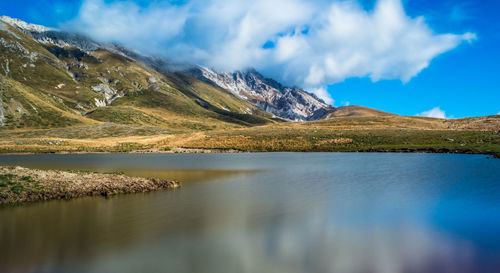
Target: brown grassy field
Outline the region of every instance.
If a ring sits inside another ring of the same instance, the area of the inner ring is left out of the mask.
[[[110,123],[54,129],[32,130],[18,130],[0,131],[0,151],[4,153],[29,152],[45,153],[60,152],[166,152],[233,151],[254,152],[277,151],[353,152],[357,151],[408,152],[478,153],[487,154],[500,154],[500,116],[492,116],[451,120],[391,115],[387,115],[371,117],[338,117],[327,120],[311,122],[286,122],[260,126],[186,132],[148,126],[128,125]]]

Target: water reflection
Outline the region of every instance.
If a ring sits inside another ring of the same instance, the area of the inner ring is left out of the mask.
[[[301,154],[271,155],[263,154],[261,161],[247,163],[254,168],[260,167],[264,171],[214,177],[210,182],[191,184],[177,191],[122,196],[108,199],[92,198],[41,203],[24,207],[0,209],[0,267],[2,272],[494,272],[500,265],[500,243],[496,233],[500,228],[500,224],[489,216],[499,212],[498,161],[489,161],[478,157],[421,155],[371,155]],[[487,247],[475,234],[489,238]],[[222,159],[227,168],[233,167]],[[240,161],[250,161],[243,156]]]
[[[130,169],[120,170],[116,169],[112,171],[120,171],[127,175],[133,176],[144,177],[153,177],[163,179],[179,181],[183,183],[200,182],[207,182],[212,180],[232,177],[244,175],[248,175],[259,171],[257,170],[172,170],[158,169],[154,170],[146,169]]]
[[[9,225],[2,224],[2,239],[0,264],[6,272],[38,272],[45,271],[77,272],[76,268],[82,268],[82,272],[159,272],[153,269],[163,268],[170,272],[472,272],[476,253],[473,246],[465,241],[455,239],[444,233],[437,232],[423,223],[399,221],[389,224],[368,221],[360,223],[355,219],[338,215],[328,216],[326,209],[292,208],[295,213],[283,214],[279,204],[258,213],[250,199],[243,199],[241,203],[228,207],[213,196],[204,199],[206,206],[183,201],[184,194],[172,192],[167,194],[151,194],[113,198],[109,200],[90,198],[64,202],[51,202],[28,207],[2,211],[2,219],[9,219]]]

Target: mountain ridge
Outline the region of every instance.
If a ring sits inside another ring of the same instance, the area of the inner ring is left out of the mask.
[[[2,20],[21,30],[43,44],[63,48],[75,47],[82,51],[95,51],[102,49],[130,58],[160,73],[171,72],[184,73],[209,83],[216,87],[224,89],[237,96],[251,103],[261,109],[278,117],[294,121],[316,120],[325,118],[334,108],[312,94],[300,89],[286,87],[274,80],[264,77],[254,69],[242,71],[220,73],[204,67],[179,64],[173,64],[162,58],[144,55],[119,45],[97,42],[83,35],[27,23],[3,15]],[[238,81],[238,85],[232,84],[223,84],[215,78],[222,78],[228,83],[228,79],[236,77]],[[105,105],[101,100],[100,105]]]
[[[229,128],[273,122],[271,115],[264,112],[247,102],[237,98],[222,90],[185,75],[156,70],[128,56],[117,46],[99,43],[85,37],[23,24],[14,19],[5,21],[0,18],[0,68],[2,84],[0,92],[0,106],[1,128],[47,128],[104,122],[133,123],[149,126],[157,126],[182,130]],[[71,123],[57,117],[62,113],[66,116],[71,116]],[[50,114],[40,115],[40,109],[51,109]],[[94,112],[100,108],[98,118]]]

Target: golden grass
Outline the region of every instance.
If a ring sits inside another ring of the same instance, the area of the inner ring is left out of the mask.
[[[273,151],[424,151],[439,152],[484,153],[493,154],[500,153],[500,116],[495,116],[455,120],[445,120],[414,117],[392,116],[382,117],[345,117],[313,122],[291,123],[284,123],[246,128],[239,128],[181,133],[166,133],[159,131],[154,135],[130,135],[125,131],[116,136],[92,137],[74,137],[72,133],[50,135],[51,130],[43,132],[49,137],[36,137],[36,133],[23,132],[15,134],[11,132],[0,132],[0,151],[5,152],[132,152],[134,151],[165,152],[200,150]],[[84,131],[89,131],[88,127],[82,127]],[[136,132],[130,129],[130,134]]]

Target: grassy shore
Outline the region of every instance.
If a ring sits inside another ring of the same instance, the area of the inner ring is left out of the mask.
[[[0,153],[146,153],[181,153],[220,152],[412,152],[455,153],[500,155],[500,133],[487,131],[424,130],[404,129],[346,130],[316,129],[300,129],[278,128],[270,129],[250,128],[241,130],[215,131],[192,134],[143,137],[107,138],[94,140],[50,139],[24,139],[18,144],[12,144],[0,145]]]
[[[247,130],[220,132],[207,133],[202,139],[193,139],[184,143],[183,148],[200,149],[226,149],[250,152],[273,152],[286,151],[309,152],[428,152],[449,153],[500,154],[500,134],[495,132],[467,131],[436,131],[385,129],[356,131],[352,130],[291,130],[282,128],[271,131]]]
[[[45,200],[64,199],[69,199],[86,196],[110,196],[120,194],[135,193],[139,193],[179,188],[180,184],[174,181],[167,181],[151,178],[143,178],[133,177],[117,174],[106,174],[76,171],[37,170],[20,167],[0,167],[0,206],[21,204]]]

